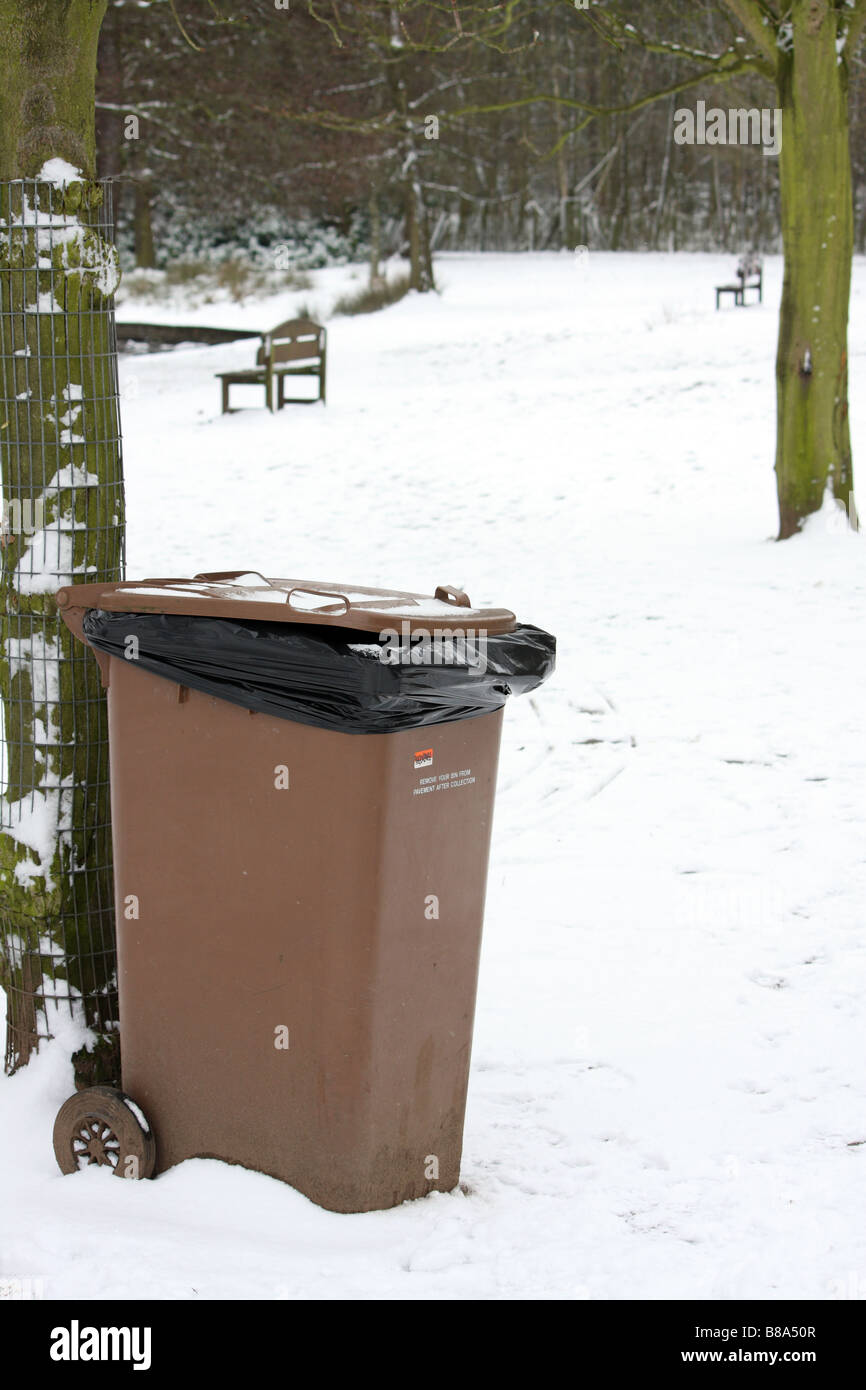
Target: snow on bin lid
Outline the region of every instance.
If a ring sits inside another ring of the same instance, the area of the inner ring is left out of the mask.
[[[401,591],[283,578],[268,579],[253,570],[196,574],[192,579],[162,578],[112,584],[87,584],[68,586],[57,591],[57,602],[61,610],[90,608],[121,612],[178,614],[227,618],[321,624],[377,633],[407,623],[410,631],[434,632],[437,628],[481,630],[492,635],[512,631],[516,625],[515,614],[503,608],[472,608],[466,594],[450,585],[438,586],[433,596]]]

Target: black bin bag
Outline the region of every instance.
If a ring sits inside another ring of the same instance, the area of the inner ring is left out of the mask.
[[[535,626],[519,625],[509,633],[487,636],[475,646],[438,638],[397,651],[371,633],[316,625],[263,622],[241,623],[226,619],[172,614],[140,614],[89,609],[83,620],[83,633],[94,648],[120,658],[135,650],[129,639],[137,638],[136,664],[156,675],[248,709],[323,729],[350,734],[380,734],[480,716],[503,707],[509,695],[530,692],[550,676],[555,666],[555,638]]]

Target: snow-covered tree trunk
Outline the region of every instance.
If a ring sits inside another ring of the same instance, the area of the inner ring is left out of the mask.
[[[410,271],[410,287],[420,293],[425,293],[435,288],[427,222],[427,214],[420,172],[420,151],[408,95],[405,70],[406,59],[396,8],[392,1],[390,8],[390,44],[387,77],[392,101],[398,118],[399,132],[397,151],[400,178],[403,188],[406,230],[409,251]]]
[[[0,330],[0,455],[3,475],[4,527],[0,576],[4,606],[0,626],[0,684],[5,738],[0,833],[0,981],[8,992],[7,1069],[24,1064],[51,1027],[51,1005],[80,998],[86,1020],[103,1038],[103,1072],[92,1058],[81,1057],[81,1075],[90,1081],[116,1072],[106,1025],[114,1016],[114,937],[106,706],[95,661],[72,638],[57,615],[54,592],[73,578],[110,581],[120,577],[123,551],[123,495],[111,306],[118,279],[117,259],[102,218],[103,190],[94,181],[94,81],[97,39],[106,0],[0,0]]]
[[[404,182],[404,192],[410,267],[410,287],[420,293],[425,293],[435,288],[423,192],[418,172],[418,156],[416,148],[408,148],[402,163]]]

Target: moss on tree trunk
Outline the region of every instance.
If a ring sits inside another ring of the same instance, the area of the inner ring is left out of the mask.
[[[107,0],[0,0],[0,179],[36,178],[47,159],[62,158],[84,175],[60,188],[8,183],[1,189],[0,304],[2,322],[0,426],[4,506],[19,509],[3,538],[0,578],[4,598],[0,637],[0,686],[7,746],[0,842],[0,981],[9,993],[7,1064],[23,1065],[51,1024],[39,1015],[43,996],[84,996],[87,1021],[100,1032],[110,1015],[115,968],[106,705],[95,660],[74,641],[57,615],[53,591],[68,579],[111,580],[120,577],[123,540],[122,478],[110,308],[118,273],[115,252],[95,227],[103,192],[94,182],[94,84],[97,42]],[[25,832],[32,809],[57,833],[36,843]],[[29,503],[31,525],[21,526]],[[117,1071],[109,1057],[107,1075]]]
[[[847,64],[838,54],[836,13],[826,0],[795,0],[792,11],[793,43],[778,59],[778,101],[783,114],[780,172],[785,267],[777,359],[777,443],[776,464],[781,540],[794,534],[808,515],[820,509],[829,483],[835,496],[852,512],[853,477],[848,412],[847,332],[853,239]]]
[[[0,0],[0,180],[36,176],[46,160],[61,157],[92,178],[95,173],[95,82],[98,36],[108,0]]]

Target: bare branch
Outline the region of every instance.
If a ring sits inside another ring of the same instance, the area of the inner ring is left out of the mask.
[[[680,59],[688,59],[708,63],[716,63],[735,51],[732,45],[718,53],[697,49],[669,40],[651,38],[631,22],[625,22],[612,13],[607,16],[609,22],[616,27],[617,35],[624,42],[632,42],[644,50],[660,53]]]
[[[202,52],[201,46],[194,41],[186,30],[180,17],[176,5],[176,0],[169,0],[170,8],[178,28],[181,34],[190,47],[197,52]]]
[[[853,59],[866,27],[866,0],[858,0],[852,11],[847,33],[846,43],[849,62]]]
[[[716,67],[708,68],[626,102],[609,105],[599,105],[551,93],[537,93],[523,97],[467,106],[438,114],[440,121],[447,124],[478,115],[493,115],[518,109],[547,104],[582,112],[582,119],[567,129],[544,155],[547,159],[565,145],[569,139],[598,117],[636,112],[662,99],[702,84],[718,84],[753,69],[753,59],[733,53],[723,55],[725,62]],[[253,109],[269,116],[278,116],[296,123],[316,126],[338,132],[350,132],[362,135],[374,135],[393,130],[402,118],[394,109],[369,118],[347,115],[330,109],[303,112],[293,111],[284,107],[276,110],[258,104]]]
[[[771,64],[774,73],[778,56],[777,42],[778,32],[778,22],[769,10],[757,0],[722,0],[723,4],[761,52],[766,61]]]
[[[725,64],[733,56],[747,59],[751,66],[770,78],[774,77],[776,56],[774,27],[772,44],[768,46],[764,29],[759,22],[760,40],[749,33],[759,51],[752,53],[746,52],[743,47],[744,39],[740,35],[734,44],[717,53],[708,52],[669,40],[652,38],[630,21],[626,21],[614,12],[605,12],[605,21],[619,41],[618,47],[630,43],[645,51],[663,54],[676,59],[684,59],[717,65]],[[761,5],[763,0],[742,0],[745,5]],[[728,5],[730,0],[722,0],[723,4]],[[741,0],[731,0],[732,4]],[[745,27],[740,20],[740,27]]]
[[[314,0],[307,0],[307,5],[308,11],[312,17],[325,26],[330,32],[337,46],[342,48],[344,45],[338,29],[338,20],[335,13],[335,19],[331,20],[324,15],[318,13]]]
[[[443,3],[426,3],[408,7],[423,10],[427,29],[420,35],[413,35],[398,10],[401,5],[383,0],[383,10],[389,10],[399,38],[399,44],[394,43],[394,32],[387,32],[387,25],[375,27],[360,4],[348,19],[341,15],[333,0],[331,5],[333,19],[322,12],[319,0],[306,0],[308,13],[327,28],[338,46],[344,47],[344,36],[361,38],[384,50],[383,61],[401,63],[408,52],[430,54],[445,54],[461,43],[473,42],[502,53],[515,53],[532,46],[537,38],[536,33],[530,42],[509,46],[505,40],[514,23],[518,12],[522,13],[527,0],[502,0],[482,6],[475,27],[467,27],[468,21],[460,17],[455,0],[447,0]],[[447,33],[441,31],[441,21],[447,16],[453,17],[456,26],[452,33],[449,22]],[[439,21],[438,34],[435,26]]]
[[[707,69],[645,94],[629,102],[600,106],[555,94],[541,93],[521,98],[512,98],[501,102],[462,108],[456,111],[441,113],[440,120],[446,122],[477,114],[491,114],[537,104],[549,104],[582,111],[591,119],[601,116],[623,114],[638,110],[663,98],[705,83],[714,85],[751,70],[754,66],[753,59],[734,55],[733,60],[723,67]]]
[[[234,15],[223,15],[216,4],[216,0],[206,0],[209,6],[216,18],[217,23],[222,24],[234,24],[238,23],[238,18]]]

